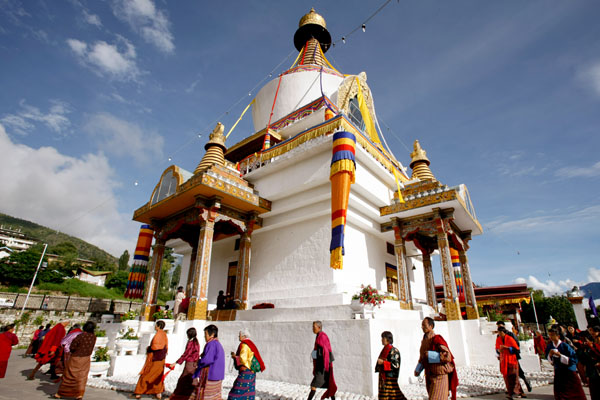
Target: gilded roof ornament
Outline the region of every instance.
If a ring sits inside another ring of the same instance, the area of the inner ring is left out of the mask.
[[[423,161],[424,162],[428,165],[430,165],[430,161],[427,157],[426,155],[426,151],[422,149],[418,140],[415,140],[413,145],[414,151],[410,154],[411,158],[410,168],[411,167],[412,168],[415,163],[419,161]]]
[[[416,178],[420,180],[430,180],[434,181],[436,180],[429,167],[430,161],[426,155],[426,151],[422,149],[418,140],[415,141],[413,146],[414,150],[411,154],[411,161],[410,166],[412,170],[412,178],[415,179]]]
[[[219,121],[216,126],[212,132],[209,136],[209,140],[205,146],[205,149],[208,150],[208,148],[214,145],[217,145],[221,147],[225,150],[226,149],[225,144],[226,139],[223,133],[224,131],[224,125]]]
[[[300,19],[299,23],[299,27],[301,27],[308,24],[313,24],[321,26],[326,29],[326,22],[325,20],[320,14],[316,13],[315,9],[311,7],[311,10]]]

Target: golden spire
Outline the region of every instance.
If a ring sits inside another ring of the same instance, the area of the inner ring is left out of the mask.
[[[313,9],[315,8],[311,8],[310,12],[304,15],[299,22],[299,27],[294,36],[294,44],[297,50],[300,51],[304,48],[307,42],[312,38],[316,39],[320,43],[323,53],[327,52],[331,44],[331,36],[326,28],[326,20]]]
[[[205,147],[206,152],[194,172],[194,174],[205,171],[213,165],[216,164],[223,166],[225,165],[224,153],[226,149],[225,144],[224,127],[222,123],[218,122],[212,133],[209,136],[209,140]]]
[[[420,180],[430,180],[434,181],[436,180],[429,167],[430,161],[426,155],[426,151],[422,149],[418,140],[415,140],[414,145],[414,150],[411,154],[411,161],[410,166],[412,170],[412,179],[416,178]]]

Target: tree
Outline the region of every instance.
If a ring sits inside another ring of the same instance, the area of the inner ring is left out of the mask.
[[[130,256],[128,250],[125,250],[121,256],[120,256],[118,264],[118,270],[121,271],[127,271],[129,267],[128,262],[129,264]]]
[[[78,258],[78,251],[76,247],[73,243],[69,242],[62,242],[56,245],[48,247],[48,252],[51,254],[55,254],[61,256],[65,258],[72,258],[74,259]]]
[[[566,296],[562,295],[557,295],[549,297],[544,296],[543,291],[529,289],[532,291],[538,318],[539,324],[545,324],[549,321],[550,317],[554,318],[559,324],[568,324],[575,323],[576,320],[573,308]],[[521,305],[522,308],[521,317],[524,322],[535,322],[535,317],[532,303],[528,304],[524,301]]]
[[[9,257],[5,258],[0,261],[0,279],[4,283],[8,285],[29,286],[34,275],[41,256],[42,250],[41,246],[34,246],[23,252],[14,252]]]
[[[179,283],[181,274],[182,267],[180,263],[175,267],[175,268],[172,274],[170,288],[172,290],[176,289]]]
[[[126,271],[118,271],[115,273],[110,275],[105,284],[105,288],[115,288],[124,293],[127,287],[129,273]]]

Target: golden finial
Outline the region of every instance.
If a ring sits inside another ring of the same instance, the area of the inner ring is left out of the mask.
[[[316,13],[315,9],[311,7],[311,10],[300,19],[299,24],[299,28],[305,25],[309,24],[313,24],[321,26],[326,29],[326,22],[325,20],[320,14]]]
[[[224,152],[226,151],[224,131],[224,127],[222,123],[218,122],[215,128],[209,136],[209,140],[205,146],[206,152],[194,172],[194,174],[204,171],[211,167],[212,165],[217,164],[222,166],[225,165]]]
[[[413,146],[414,150],[411,154],[411,161],[410,166],[412,170],[412,178],[417,178],[420,180],[436,180],[429,167],[430,161],[426,155],[426,151],[422,149],[418,140],[415,141]]]

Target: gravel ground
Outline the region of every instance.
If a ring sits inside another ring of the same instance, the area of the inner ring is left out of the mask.
[[[458,388],[458,397],[464,398],[504,392],[505,388],[503,379],[497,366],[472,366],[470,367],[459,367],[458,371],[460,384]],[[286,400],[304,400],[309,392],[308,384],[302,385],[259,379],[257,379],[257,400],[277,399]],[[137,373],[103,378],[88,379],[88,386],[105,389],[132,391],[135,387],[138,377]],[[427,399],[426,389],[422,377],[418,383],[402,386],[402,391],[409,400],[416,400]],[[552,382],[552,372],[545,370],[538,373],[527,374],[533,387],[547,385]],[[337,392],[336,399],[349,400],[375,400],[376,398],[341,391]],[[165,382],[166,393],[170,394],[175,387],[178,378],[180,374],[179,370],[175,370],[166,377]],[[228,393],[232,386],[235,376],[231,375],[226,375],[223,385],[223,398],[226,399]],[[320,394],[325,390],[318,390],[316,398],[320,398]]]

